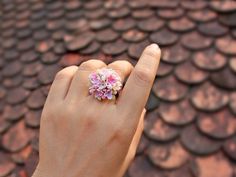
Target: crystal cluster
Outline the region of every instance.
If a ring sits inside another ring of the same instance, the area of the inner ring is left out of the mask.
[[[100,69],[96,70],[98,71],[92,72],[89,76],[89,78],[91,85],[89,88],[89,92],[92,96],[93,94],[95,98],[99,100],[105,99],[109,99],[110,100],[115,98],[115,96],[121,88],[122,86],[121,79],[119,75],[113,70],[109,68],[104,68]]]

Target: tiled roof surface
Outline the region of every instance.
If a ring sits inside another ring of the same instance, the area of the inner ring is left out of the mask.
[[[135,159],[127,172],[126,177],[231,177],[236,176],[236,1],[203,1],[151,0],[127,1],[123,0],[115,1],[82,1],[24,0],[1,0],[0,5],[0,148],[0,177],[26,177],[32,174],[38,159],[38,133],[41,110],[50,86],[56,72],[63,67],[80,63],[90,58],[98,58],[108,63],[117,59],[126,59],[135,64],[145,46],[150,43],[155,42],[159,44],[162,50],[162,58],[155,82],[147,106],[148,111],[145,122],[145,130]]]

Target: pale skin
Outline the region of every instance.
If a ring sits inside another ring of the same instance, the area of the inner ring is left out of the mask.
[[[125,60],[116,61],[108,65],[99,60],[92,59],[82,63],[80,66],[72,66],[65,68],[57,73],[51,87],[42,113],[41,122],[39,144],[39,162],[33,176],[34,177],[122,177],[133,159],[143,130],[145,107],[150,91],[156,75],[161,53],[160,48],[155,44],[151,44],[145,48],[138,62],[135,67]],[[103,67],[112,68],[121,76],[122,80],[128,79],[117,100],[110,100],[98,101],[93,96],[88,93],[89,82],[88,75],[95,70]]]

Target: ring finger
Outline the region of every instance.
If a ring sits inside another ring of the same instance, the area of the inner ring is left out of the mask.
[[[92,59],[82,63],[78,68],[78,69],[75,75],[74,76],[70,87],[69,90],[67,98],[70,99],[76,99],[84,97],[88,95],[89,81],[88,77],[90,73],[100,68],[106,67],[107,65],[103,62],[99,60]]]

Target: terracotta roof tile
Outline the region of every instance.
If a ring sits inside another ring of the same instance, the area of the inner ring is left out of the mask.
[[[184,100],[177,103],[167,104],[162,103],[158,110],[158,111],[160,115],[164,121],[170,124],[177,125],[184,125],[188,124],[193,121],[197,117],[195,109],[193,108],[187,99]]]
[[[153,111],[147,114],[145,121],[145,126],[144,130],[148,137],[152,139],[157,141],[164,142],[170,141],[176,138],[179,134],[179,130],[175,127],[167,124],[161,119],[156,110]]]
[[[148,156],[152,163],[157,166],[164,169],[176,169],[184,165],[189,159],[189,154],[182,146],[179,142],[175,142],[167,145],[152,145],[148,148],[147,153]]]
[[[1,18],[0,35],[0,79],[1,83],[0,90],[0,176],[9,177],[15,176],[26,177],[31,175],[38,160],[38,131],[42,107],[56,73],[59,69],[72,65],[77,65],[91,58],[97,58],[107,63],[120,59],[125,59],[135,65],[144,47],[152,42],[156,42],[161,45],[162,53],[161,60],[154,84],[146,106],[147,112],[145,122],[145,130],[136,156],[125,177],[143,176],[156,177],[177,177],[181,176],[190,177],[224,177],[236,175],[235,158],[235,136],[236,98],[235,94],[236,64],[235,60],[236,54],[236,32],[235,27],[236,3],[232,1],[200,1],[156,0],[144,1],[140,0],[84,1],[74,0],[66,3],[62,1],[16,0],[2,0],[0,14]],[[185,158],[178,158],[182,153]]]

